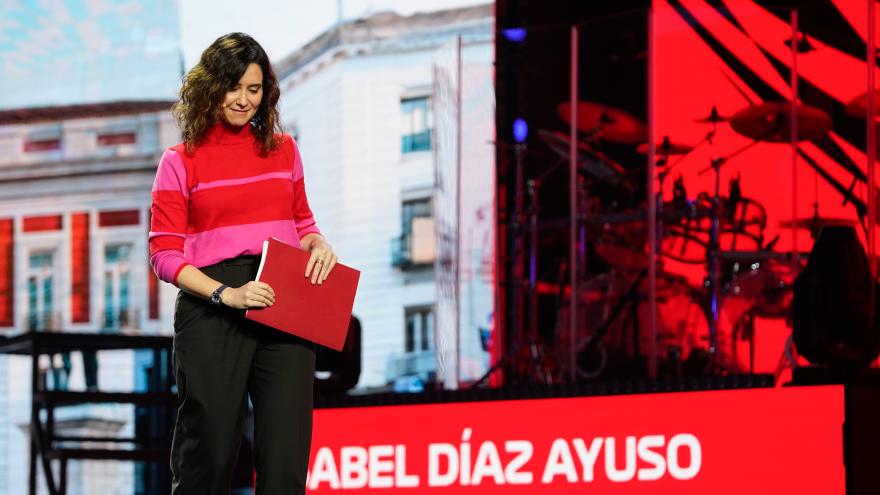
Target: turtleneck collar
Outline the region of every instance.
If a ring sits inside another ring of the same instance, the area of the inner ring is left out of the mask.
[[[251,143],[255,140],[250,123],[241,127],[235,127],[219,122],[209,128],[205,136],[206,140],[214,143],[227,145],[228,144],[240,144]]]

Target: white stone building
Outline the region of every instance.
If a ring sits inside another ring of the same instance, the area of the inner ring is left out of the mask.
[[[392,13],[380,13],[367,18],[341,23],[274,65],[282,88],[282,117],[285,130],[296,137],[303,155],[307,193],[318,224],[334,247],[342,262],[363,270],[354,310],[363,327],[362,373],[358,388],[376,390],[396,383],[396,389],[419,388],[419,383],[432,380],[437,366],[433,331],[436,296],[434,261],[436,243],[432,201],[435,183],[432,149],[432,65],[436,52],[460,35],[464,36],[463,54],[492,65],[494,20],[492,4],[402,17]],[[494,137],[487,135],[480,138],[487,143]]]

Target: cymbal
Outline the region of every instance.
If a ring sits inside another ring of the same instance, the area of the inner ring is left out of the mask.
[[[859,118],[864,118],[867,114],[867,93],[862,93],[848,102],[845,108],[846,113],[851,116]],[[875,115],[880,113],[880,91],[875,90],[873,94],[874,102],[874,109]]]
[[[714,105],[709,115],[706,117],[695,119],[694,122],[699,123],[716,123],[727,122],[730,118],[720,115],[717,110],[717,109]]]
[[[813,216],[791,220],[792,219],[779,221],[779,227],[784,228],[789,228],[793,227],[800,229],[804,229],[812,231],[818,231],[825,227],[848,227],[857,225],[857,221],[852,219],[838,218],[826,218]]]
[[[655,154],[664,156],[681,155],[685,155],[694,149],[694,147],[689,145],[674,142],[670,141],[668,137],[665,137],[661,142],[655,146]],[[637,148],[637,152],[644,155],[648,153],[648,143],[642,143]]]
[[[592,102],[578,102],[576,109],[577,115],[577,129],[602,140],[623,144],[637,144],[643,142],[647,139],[647,133],[646,126],[638,119],[625,111],[603,104]],[[571,103],[565,102],[556,107],[558,114],[567,124],[571,125]]]
[[[581,141],[577,141],[578,167],[597,179],[606,180],[613,180],[622,177],[624,173],[624,168],[612,159]],[[560,132],[540,129],[538,133],[539,138],[553,151],[561,157],[568,159],[570,151],[570,140],[568,135]]]
[[[742,135],[758,141],[771,142],[786,142],[790,140],[791,134],[791,104],[787,102],[766,102],[761,104],[750,106],[734,114],[730,119],[730,123],[733,130]],[[831,119],[829,115],[818,108],[802,104],[798,106],[798,140],[812,140],[823,136],[831,129]]]

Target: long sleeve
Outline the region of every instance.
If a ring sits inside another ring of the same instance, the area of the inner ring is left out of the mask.
[[[161,158],[152,190],[151,223],[149,235],[150,261],[154,271],[160,279],[176,285],[177,276],[188,263],[184,256],[184,244],[187,232],[189,203],[189,191],[187,186],[186,171],[181,156],[174,149],[167,149]]]
[[[291,137],[291,142],[293,150],[293,214],[297,232],[300,238],[312,233],[321,234],[317,226],[312,212],[308,204],[304,182],[304,172],[302,160],[297,146]]]

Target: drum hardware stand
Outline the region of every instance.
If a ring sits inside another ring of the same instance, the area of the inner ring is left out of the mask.
[[[655,249],[656,259],[648,259],[648,263],[658,263],[658,273],[662,272],[664,219],[663,196],[665,181],[673,169],[688,153],[685,153],[674,162],[670,163],[668,154],[662,154],[656,163],[657,167],[663,167],[657,174],[659,184],[654,200],[656,204],[655,208],[656,222]],[[638,288],[642,279],[648,274],[649,264],[640,274],[625,298],[633,298],[633,325],[634,355],[639,356],[639,342],[638,338],[640,330],[638,324]],[[668,136],[663,139],[663,145],[668,148],[669,140]],[[656,286],[654,292],[648,292],[656,298]],[[656,340],[657,333],[650,329],[648,330],[654,334]],[[708,135],[703,141],[712,139]],[[656,345],[652,344],[651,349],[656,349]],[[679,369],[678,376],[682,376]],[[651,222],[646,222],[647,226]]]
[[[663,155],[657,162],[657,166],[664,166],[669,165],[665,169],[666,174],[670,173],[672,169],[693,152],[700,148],[707,143],[714,147],[714,140],[717,130],[717,123],[724,120],[713,120],[720,118],[716,107],[713,105],[709,118],[713,118],[710,129],[702,139],[692,146],[691,150],[682,154],[672,163],[668,163],[668,155]],[[670,140],[668,136],[664,136],[661,144],[661,148],[670,146]],[[663,176],[658,174],[658,178]],[[661,186],[662,184],[662,177],[661,180]]]
[[[720,169],[727,161],[757,144],[760,141],[755,140],[726,157],[712,158],[709,166],[698,172],[699,176],[710,170],[714,171],[714,193],[711,200],[711,223],[707,253],[707,262],[709,297],[709,361],[707,365],[709,372],[713,369],[716,363],[718,339],[717,338],[720,315],[720,210],[721,203],[720,198]]]
[[[600,362],[594,371],[587,372],[580,369],[575,362],[576,371],[580,376],[589,379],[599,376],[607,364],[607,351],[602,343],[602,339],[607,333],[623,311],[628,305],[631,313],[630,318],[632,323],[633,355],[639,356],[639,337],[640,331],[638,319],[639,293],[639,287],[648,273],[647,265],[639,274],[631,285],[611,310],[608,316],[591,336],[587,338],[585,350],[578,352],[579,355],[599,348]],[[662,259],[663,201],[663,185],[674,164],[669,165],[669,154],[659,156],[657,165],[664,168],[658,173],[659,187],[655,199],[657,206],[657,260]],[[585,236],[583,223],[579,235],[579,255],[584,256]],[[670,138],[666,137],[664,141],[668,147]],[[648,260],[649,264],[655,260]],[[582,262],[579,266],[583,267]]]
[[[711,223],[707,256],[707,262],[709,293],[709,360],[707,364],[709,371],[714,367],[716,359],[718,326],[720,314],[720,261],[719,257],[720,243],[720,168],[725,160],[717,158],[711,160],[711,166],[715,173],[714,186],[714,192],[711,202]]]
[[[697,175],[702,175],[712,170],[720,169],[720,167],[731,159],[742,153],[746,151],[752,147],[760,143],[760,141],[754,140],[753,141],[737,150],[731,154],[725,157],[716,158],[711,160],[710,165],[699,171]]]
[[[566,160],[560,160],[542,173],[537,178],[528,180],[526,187],[529,197],[529,206],[525,213],[529,217],[530,234],[528,294],[528,322],[527,333],[529,341],[531,362],[529,366],[543,384],[553,384],[556,380],[550,367],[544,363],[547,356],[544,352],[543,347],[538,341],[538,318],[537,281],[538,237],[537,226],[540,209],[539,204],[540,189],[544,179],[558,169]],[[581,200],[576,216],[578,227],[578,279],[583,280],[586,276],[586,268],[585,264],[587,228],[586,215],[589,208],[585,178],[578,173],[578,196]]]
[[[537,282],[538,234],[539,194],[541,183],[545,176],[558,167],[561,162],[558,163],[542,174],[536,179],[527,180],[527,189],[529,197],[529,207],[527,211],[530,226],[529,263],[529,276],[527,289],[528,293],[528,324],[527,331],[529,342],[531,363],[541,382],[548,385],[554,383],[554,378],[549,368],[544,363],[545,358],[543,347],[538,342],[538,305]]]
[[[735,333],[733,334],[732,339],[748,339],[749,357],[749,373],[754,375],[755,365],[755,320],[756,316],[753,309],[749,309],[741,318],[741,322],[736,323],[739,327],[739,334]],[[735,343],[731,341],[731,346],[735,345]],[[739,356],[734,355],[735,358]]]
[[[578,374],[588,379],[595,378],[601,374],[607,364],[607,352],[601,340],[607,333],[611,326],[625,309],[629,306],[633,332],[632,336],[634,345],[633,356],[639,356],[639,341],[638,336],[640,332],[638,322],[639,286],[648,273],[648,266],[639,273],[636,279],[611,310],[608,316],[598,328],[594,334],[587,338],[587,342],[584,350],[577,353],[580,354],[598,348],[600,355],[600,363],[594,371],[588,372],[577,369]]]
[[[560,166],[562,160],[556,163],[536,179],[531,179],[526,182],[527,188],[523,187],[524,175],[524,155],[526,148],[525,143],[518,143],[513,146],[515,155],[515,173],[516,195],[514,202],[515,210],[511,220],[511,229],[514,238],[512,258],[514,289],[511,303],[516,312],[512,328],[515,341],[504,353],[470,388],[475,388],[483,383],[496,371],[519,361],[524,340],[528,340],[530,364],[528,369],[534,369],[540,381],[544,384],[553,384],[553,375],[543,363],[545,357],[542,345],[538,343],[537,324],[537,240],[538,194],[541,181],[550,173]],[[524,229],[526,216],[528,216],[530,240],[528,257],[529,269],[528,281],[523,272],[525,258],[523,237],[528,232]],[[525,210],[523,193],[525,188],[529,196],[529,207]],[[524,292],[529,301],[527,306],[522,303]],[[524,323],[528,314],[528,324]]]
[[[690,151],[681,155],[674,161],[668,164],[666,168],[667,173],[692,153],[707,143],[714,145],[713,139],[716,133],[716,126],[718,125],[713,123],[711,129],[701,140],[696,143]],[[657,166],[662,166],[667,165],[668,160],[668,156],[665,156],[658,160]],[[668,143],[669,140],[668,136],[664,137],[664,142]]]
[[[536,178],[528,180],[526,188],[529,198],[529,206],[526,212],[528,216],[530,228],[529,260],[528,297],[528,323],[527,332],[529,340],[531,364],[540,381],[544,384],[553,384],[555,380],[550,368],[543,363],[546,358],[543,348],[538,342],[538,304],[537,281],[538,237],[538,221],[540,210],[539,202],[541,185],[545,179],[563,164],[566,160],[559,160]]]
[[[514,213],[511,224],[511,229],[514,236],[514,244],[512,265],[515,284],[511,303],[516,313],[512,327],[516,342],[514,346],[518,350],[525,333],[524,322],[523,288],[524,276],[523,272],[524,254],[525,247],[524,242],[524,200],[523,196],[524,168],[524,155],[526,151],[526,144],[518,143],[514,145],[515,167],[515,186]],[[502,357],[498,364],[506,360]]]

